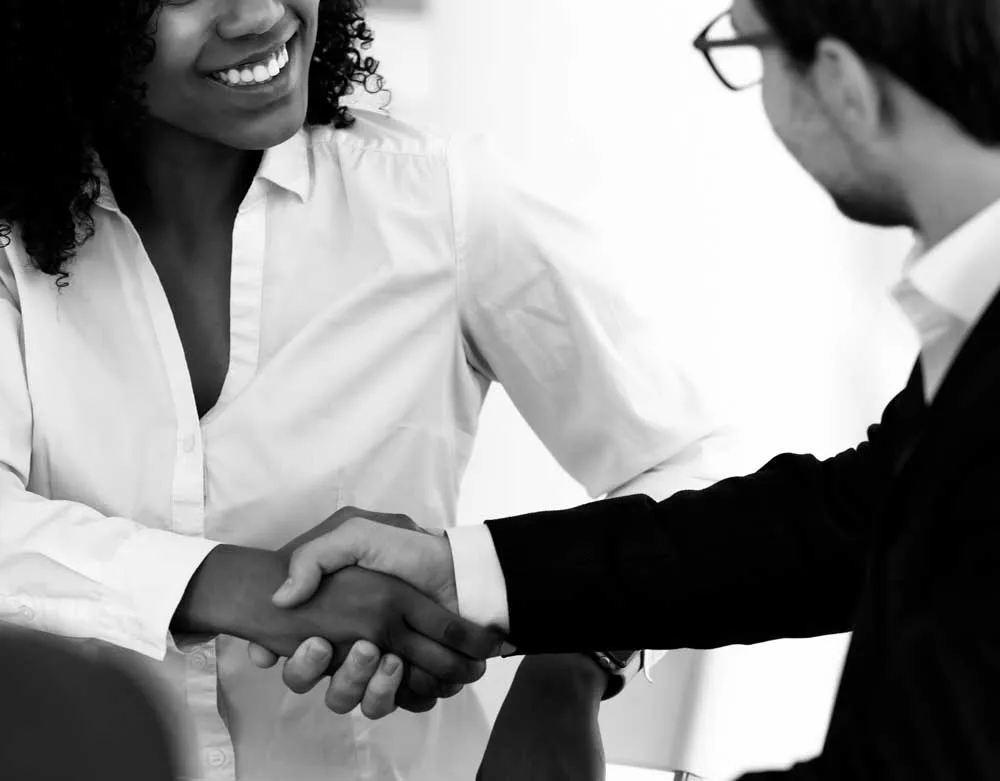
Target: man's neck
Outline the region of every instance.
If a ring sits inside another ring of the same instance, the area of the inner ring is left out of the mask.
[[[159,230],[179,231],[188,238],[195,238],[219,226],[221,220],[233,220],[263,157],[261,152],[235,149],[194,136],[155,120],[150,120],[145,127],[134,157],[109,166],[112,185],[121,208],[135,221]]]
[[[981,148],[958,148],[930,156],[908,183],[909,199],[915,222],[915,229],[926,249],[931,249],[1000,199],[1000,154]]]

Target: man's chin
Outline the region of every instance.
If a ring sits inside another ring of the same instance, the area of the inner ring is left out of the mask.
[[[886,228],[893,228],[905,226],[909,223],[907,216],[901,213],[899,209],[888,203],[881,203],[874,199],[868,199],[846,196],[841,196],[831,193],[831,197],[838,210],[846,217],[855,222],[875,227]]]

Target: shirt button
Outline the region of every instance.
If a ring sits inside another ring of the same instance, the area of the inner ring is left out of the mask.
[[[205,671],[208,666],[208,660],[204,653],[200,652],[196,652],[192,657],[192,666],[199,671]]]
[[[193,434],[189,434],[182,439],[182,446],[183,452],[189,454],[195,451],[196,443],[196,439]]]
[[[227,766],[229,759],[227,753],[222,750],[216,748],[212,748],[205,751],[205,761],[208,766],[212,768],[221,768]]]

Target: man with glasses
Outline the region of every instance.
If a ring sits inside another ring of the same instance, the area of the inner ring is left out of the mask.
[[[780,139],[847,217],[870,225],[911,227],[919,241],[892,293],[919,336],[921,352],[907,385],[858,447],[823,461],[807,455],[779,455],[756,473],[657,502],[641,497],[608,500],[565,511],[509,518],[435,537],[355,519],[298,552],[291,565],[291,583],[275,599],[286,606],[308,597],[322,573],[355,563],[404,578],[467,617],[497,623],[520,653],[547,653],[618,647],[706,648],[852,631],[853,636],[824,750],[819,756],[785,771],[753,774],[745,778],[802,781],[992,780],[1000,778],[1000,569],[1000,382],[1000,40],[1000,0],[739,0],[694,43],[726,86],[735,90],[761,83],[766,114]]]

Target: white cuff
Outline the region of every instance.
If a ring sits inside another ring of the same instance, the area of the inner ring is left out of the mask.
[[[489,529],[484,524],[454,528],[447,531],[452,552],[460,616],[483,626],[493,626],[505,632],[509,632],[510,624],[506,585],[504,576]]]
[[[123,603],[131,606],[130,619],[122,629],[122,637],[115,639],[116,643],[156,659],[163,659],[169,647],[176,649],[169,629],[171,621],[192,577],[207,556],[219,543],[197,537],[191,537],[155,529],[145,529],[130,538],[115,555],[105,585],[119,595]]]
[[[652,668],[666,657],[669,652],[665,650],[643,650],[643,660],[642,669],[644,676],[648,682],[653,683]]]

